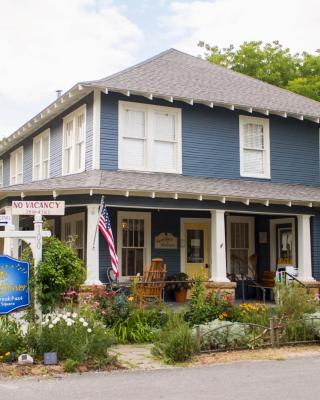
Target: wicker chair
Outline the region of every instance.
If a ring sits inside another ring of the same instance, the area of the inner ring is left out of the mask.
[[[162,258],[155,258],[157,259],[152,259],[151,266],[146,270],[144,275],[142,281],[138,283],[137,292],[139,305],[141,309],[146,301],[147,300],[152,300],[155,302],[161,303],[163,300],[163,292],[165,284],[165,280],[167,275],[166,263],[165,265]]]

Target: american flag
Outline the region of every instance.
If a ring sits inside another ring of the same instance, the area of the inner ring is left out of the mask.
[[[119,262],[117,254],[115,248],[114,240],[112,232],[111,225],[106,205],[105,204],[103,200],[99,220],[99,224],[98,222],[100,232],[101,232],[105,239],[108,245],[111,261],[112,269],[115,276],[117,277],[119,276],[119,272],[118,268]]]

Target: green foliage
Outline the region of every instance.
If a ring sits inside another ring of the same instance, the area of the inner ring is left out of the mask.
[[[67,359],[64,363],[64,371],[68,373],[71,373],[76,372],[77,369],[79,365],[79,362],[71,359]]]
[[[182,272],[174,274],[174,275],[167,277],[166,289],[169,290],[175,291],[179,291],[187,289],[191,289],[193,285],[193,281],[191,280],[190,279],[188,275]]]
[[[143,309],[133,308],[125,319],[120,319],[113,325],[113,331],[120,342],[125,343],[129,342],[134,343],[152,342],[156,338],[160,328],[167,322],[167,314],[160,308]]]
[[[75,313],[67,313],[63,314],[56,314],[46,315],[42,324],[31,324],[25,339],[27,346],[37,358],[41,358],[45,352],[57,352],[59,360],[71,359],[80,363],[85,362],[95,362],[102,359],[109,360],[108,352],[108,348],[115,343],[115,338],[111,331],[106,329],[103,324],[94,320],[94,318],[87,320],[79,316]]]
[[[242,73],[269,83],[292,91],[319,101],[320,99],[320,55],[318,50],[316,55],[305,52],[301,54],[292,54],[288,48],[284,48],[278,41],[263,44],[263,41],[244,42],[237,50],[232,44],[227,48],[220,49],[216,46],[211,46],[200,41],[199,46],[205,48],[205,58],[209,61],[215,64],[230,68],[235,71]]]
[[[232,304],[232,300],[231,296],[223,297],[220,292],[213,292],[206,295],[206,289],[200,277],[195,278],[195,284],[192,290],[189,305],[189,309],[184,318],[192,325],[202,324],[213,320],[217,318],[224,319],[232,319],[237,318],[236,308]]]
[[[14,321],[9,320],[8,316],[0,316],[0,356],[4,356],[7,352],[18,352],[23,346],[23,337],[22,333],[18,324]]]
[[[91,305],[95,310],[97,317],[103,321],[106,326],[110,327],[114,326],[117,322],[125,320],[129,316],[130,310],[130,305],[127,297],[122,294],[118,294],[111,290],[106,291],[97,291],[93,293],[93,296],[90,302]]]
[[[57,237],[44,238],[43,245],[43,259],[38,265],[37,270],[36,283],[38,299],[44,312],[53,311],[61,301],[61,297],[64,292],[71,288],[78,288],[85,278],[85,271],[82,260],[78,258],[74,250],[67,243],[60,241]],[[33,264],[31,250],[28,248],[24,251],[23,258]],[[30,282],[34,286],[34,279]]]
[[[160,333],[152,351],[154,355],[162,358],[167,363],[185,362],[190,359],[197,349],[196,341],[188,324],[183,319],[182,314],[176,313],[171,313],[168,322]]]
[[[249,303],[242,303],[239,308],[240,313],[237,320],[245,323],[255,324],[263,326],[269,326],[269,320],[272,316],[272,307],[268,308],[263,304],[255,303],[257,304]]]
[[[277,316],[281,319],[296,321],[302,319],[305,314],[315,313],[316,309],[316,304],[312,296],[308,294],[305,288],[301,287],[298,283],[292,282],[286,284],[286,282],[277,282],[274,290],[275,292],[275,297],[279,299],[279,303],[276,308]]]

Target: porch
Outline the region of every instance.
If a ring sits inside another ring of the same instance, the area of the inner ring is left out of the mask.
[[[162,199],[158,199],[158,207],[150,207],[150,198],[138,198],[145,207],[137,205],[137,200],[132,198],[127,199],[126,204],[110,196],[109,203],[109,213],[117,248],[120,264],[120,274],[123,281],[139,273],[143,275],[144,267],[150,264],[152,258],[163,258],[168,270],[168,276],[183,271],[191,277],[198,275],[209,281],[210,287],[235,291],[236,298],[241,298],[244,280],[245,299],[256,298],[257,291],[250,283],[251,278],[259,283],[265,271],[276,271],[278,267],[290,266],[297,269],[298,278],[309,285],[318,286],[313,276],[311,252],[313,236],[311,230],[319,229],[313,221],[314,217],[306,213],[307,207],[294,207],[290,210],[285,206],[246,205],[233,203],[234,207],[219,204],[211,201],[209,210],[207,202],[201,202],[205,209],[187,206],[184,200],[175,200],[175,209],[163,206]],[[99,201],[88,203],[88,200],[98,200],[98,195],[94,198],[86,196],[79,205],[79,198],[70,195],[66,203],[66,216],[49,218],[46,223],[55,235],[75,247],[79,256],[84,259],[87,269],[86,285],[98,284],[107,282],[106,270],[110,263],[107,245],[102,237],[95,237],[98,218]],[[31,229],[33,225],[31,217],[23,217],[13,216],[14,223],[22,229]],[[10,207],[6,207],[6,213],[10,213]],[[8,248],[8,242],[3,247]]]

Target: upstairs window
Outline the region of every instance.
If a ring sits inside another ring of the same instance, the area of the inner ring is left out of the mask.
[[[33,181],[49,178],[49,172],[50,150],[50,133],[49,129],[34,138],[33,143]]]
[[[86,108],[87,107],[83,106],[78,109],[64,118],[63,127],[63,175],[65,175],[79,172],[84,171],[85,167],[85,152],[86,112]]]
[[[119,168],[122,169],[163,172],[181,173],[181,110],[176,108],[172,108],[119,101]]]
[[[10,183],[11,185],[20,184],[23,182],[23,147],[21,147],[16,150],[10,154]]]
[[[0,160],[0,187],[3,187],[4,182],[2,181],[4,180],[3,177],[3,160]]]
[[[263,178],[270,179],[270,151],[269,128],[269,119],[243,116],[240,116],[240,172],[241,176],[248,177]]]

